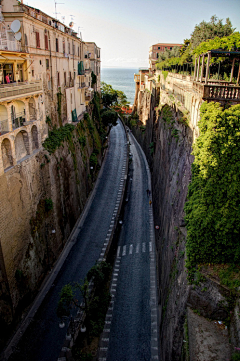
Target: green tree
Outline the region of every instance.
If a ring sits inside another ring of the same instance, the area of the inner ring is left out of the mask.
[[[127,98],[124,92],[117,90],[113,89],[111,85],[107,84],[104,82],[102,82],[101,85],[102,102],[105,107],[126,107],[130,104],[129,103],[127,100]]]
[[[196,264],[211,263],[239,263],[240,259],[240,163],[240,105],[231,106],[227,109],[223,110],[220,104],[212,102],[210,103],[204,103],[201,107],[201,119],[199,122],[200,135],[193,147],[193,153],[195,159],[192,165],[192,180],[189,185],[187,201],[185,205],[187,228],[187,267],[191,271]]]
[[[223,23],[223,19],[218,19],[215,14],[210,18],[210,22],[203,21],[199,24],[195,26],[194,30],[191,35],[190,41],[191,45],[191,49],[193,49],[197,47],[201,42],[204,42],[210,39],[214,39],[216,37],[223,37],[231,35],[234,31],[235,30],[232,26],[232,24],[229,18],[226,19],[226,23],[224,25]]]
[[[63,287],[61,291],[57,307],[57,316],[61,319],[70,316],[71,310],[74,306],[84,311],[86,315],[85,321],[86,329],[87,327],[88,338],[100,334],[104,326],[104,319],[111,298],[108,289],[108,283],[112,268],[110,264],[104,261],[103,261],[93,266],[88,272],[83,282],[81,283],[75,283],[74,285],[68,284]],[[84,300],[84,305],[82,306],[79,299],[79,292]],[[93,292],[90,292],[90,282],[93,282]]]
[[[103,110],[102,113],[101,118],[102,116],[102,123],[106,126],[107,126],[111,127],[117,125],[118,115],[116,111],[111,109],[105,109],[107,110]]]

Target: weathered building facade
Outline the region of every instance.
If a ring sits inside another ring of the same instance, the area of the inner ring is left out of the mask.
[[[92,66],[90,56],[91,44],[84,43],[74,30],[48,15],[17,0],[0,0],[0,188],[1,192],[0,199],[0,325],[4,319],[5,325],[10,325],[18,309],[22,309],[22,297],[32,297],[41,283],[52,260],[56,260],[84,206],[90,188],[88,175],[89,161],[93,145],[88,138],[89,134],[84,135],[86,144],[84,152],[80,152],[78,143],[70,144],[75,148],[73,157],[66,144],[59,154],[51,156],[43,149],[42,144],[48,135],[48,124],[58,127],[70,123],[77,124],[82,118],[93,95],[91,72],[95,70],[98,74],[100,90],[100,69],[95,63],[100,64],[100,49]],[[52,199],[54,209],[50,213],[42,211],[40,224],[38,218],[46,199]],[[24,288],[19,285],[24,276]]]

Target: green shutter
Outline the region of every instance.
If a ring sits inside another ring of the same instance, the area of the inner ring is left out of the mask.
[[[72,112],[72,122],[77,122],[77,115],[76,110],[75,108]]]

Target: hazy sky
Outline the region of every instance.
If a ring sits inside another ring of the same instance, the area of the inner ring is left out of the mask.
[[[209,21],[212,15],[225,20],[228,16],[236,30],[240,31],[240,0],[123,0],[57,0],[58,3],[65,3],[57,5],[58,19],[63,21],[62,17],[65,16],[65,24],[69,24],[73,14],[74,29],[82,32],[83,41],[94,41],[101,49],[101,55],[102,67],[148,67],[148,52],[151,45],[158,42],[165,42],[182,43],[184,39],[189,37],[196,24],[199,24],[202,20]],[[55,0],[24,0],[24,3],[39,9],[54,17],[55,7]]]

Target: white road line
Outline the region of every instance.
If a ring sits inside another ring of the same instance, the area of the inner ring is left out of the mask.
[[[129,250],[129,254],[132,254],[133,252],[133,245],[131,243]]]
[[[123,251],[122,256],[125,256],[126,254],[126,245],[123,246]]]
[[[140,243],[137,243],[136,249],[136,253],[139,253],[140,245]]]
[[[149,242],[149,252],[152,252],[152,242]]]
[[[117,256],[118,258],[120,254],[120,251],[121,247],[119,246],[118,245]]]
[[[142,244],[142,252],[145,253],[146,251],[146,244],[144,241]]]

